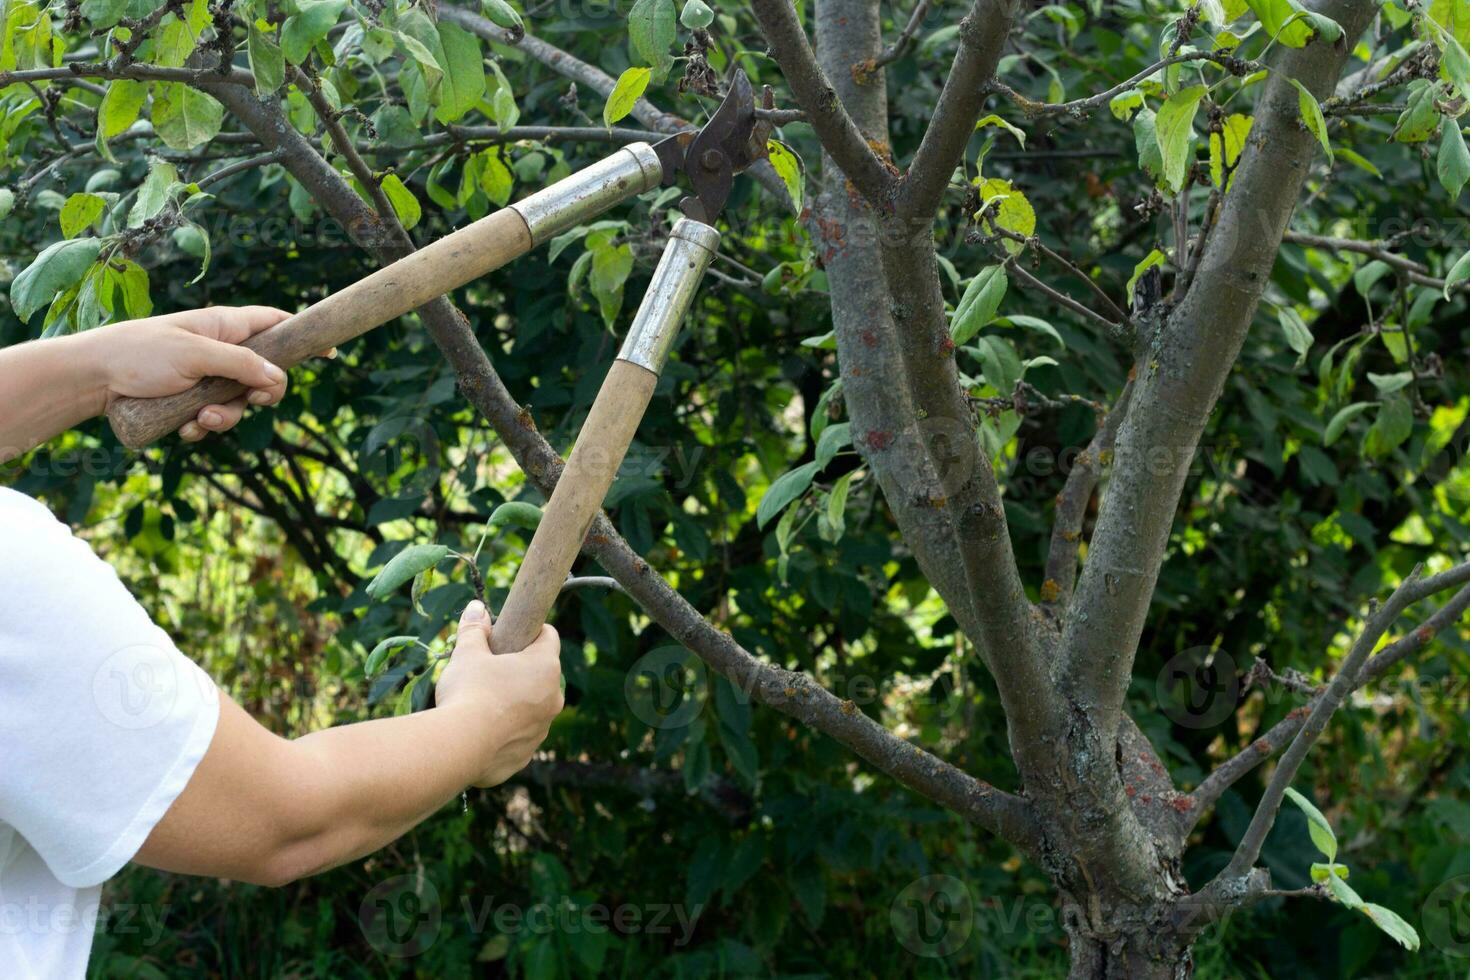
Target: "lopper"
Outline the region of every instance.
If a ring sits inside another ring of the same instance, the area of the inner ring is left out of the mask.
[[[729,198],[734,176],[765,155],[762,129],[756,125],[753,92],[745,74],[736,69],[723,102],[703,127],[651,144],[632,143],[603,160],[392,263],[246,341],[245,345],[285,369],[321,351],[336,347],[504,265],[564,231],[588,221],[626,199],[687,175],[693,193],[680,200],[681,219],[676,222],[619,354],[608,373],[545,510],[498,619],[491,643],[496,653],[521,651],[535,638],[555,601],[645,412],[667,356],[721,238],[713,223]],[[223,378],[207,378],[187,391],[161,399],[117,399],[107,411],[113,430],[124,445],[138,449],[176,430],[208,405],[226,402],[243,394],[245,387]]]

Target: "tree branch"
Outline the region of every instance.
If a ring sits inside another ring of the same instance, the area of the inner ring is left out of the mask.
[[[1042,591],[1042,600],[1055,609],[1064,610],[1072,597],[1083,527],[1088,505],[1102,473],[1105,456],[1112,451],[1117,432],[1126,413],[1133,386],[1131,379],[1125,386],[1088,446],[1076,459],[1057,499]]]
[[[1213,770],[1189,796],[1193,804],[1190,820],[1197,821],[1235,783],[1290,742],[1303,728],[1309,715],[1323,695],[1319,694],[1305,705],[1294,710],[1248,746]],[[1353,683],[1353,690],[1379,679],[1392,667],[1424,647],[1440,632],[1458,622],[1470,606],[1470,587],[1463,587],[1442,607],[1411,632],[1383,648],[1364,665]],[[1470,580],[1470,562],[1439,575],[1421,580],[1411,589],[1409,603],[1423,597],[1425,588],[1446,589]]]
[[[870,140],[857,127],[820,66],[790,0],[752,0],[752,9],[776,61],[824,149],[861,194],[880,211],[889,210],[896,181],[894,170],[879,156]],[[875,134],[881,145],[886,150],[886,134]]]
[[[1360,671],[1382,636],[1409,605],[1428,594],[1427,588],[1447,588],[1470,577],[1470,562],[1436,578],[1434,582],[1420,578],[1420,568],[1416,567],[1383,605],[1371,611],[1363,628],[1327,689],[1315,700],[1302,727],[1281,759],[1230,862],[1207,888],[1217,888],[1243,876],[1254,864],[1274,823],[1286,790],[1295,778],[1305,758],[1347,696],[1360,684]]]
[[[1263,67],[1260,63],[1241,59],[1227,52],[1213,52],[1195,51],[1164,58],[1126,80],[1102,92],[1091,96],[1062,103],[1039,103],[1029,99],[1007,86],[997,83],[994,88],[1020,107],[1029,118],[1064,115],[1079,119],[1084,118],[1091,111],[1106,105],[1116,96],[1150,78],[1161,70],[1177,64],[1200,61],[1210,61],[1218,64],[1234,75],[1243,76],[1259,70]]]
[[[125,64],[73,62],[59,67],[18,70],[0,73],[0,89],[16,83],[78,78],[125,79],[181,82],[206,85],[221,82],[244,87],[253,87],[255,78],[249,71],[233,67],[225,71],[184,67],[169,68],[139,63]]]
[[[1441,290],[1445,288],[1446,280],[1433,275],[1428,267],[1392,251],[1388,243],[1380,241],[1368,241],[1322,236],[1288,230],[1282,238],[1286,242],[1326,251],[1358,253],[1383,262],[1407,277],[1410,282]],[[1450,286],[1451,292],[1470,289],[1470,280],[1462,280]]]
[[[921,26],[931,4],[931,0],[918,0],[906,24],[894,42],[886,47],[874,58],[853,65],[854,77],[862,78],[904,56],[912,45],[918,30]]]
[[[930,217],[936,212],[953,171],[961,162],[988,94],[987,85],[993,76],[1010,28],[1011,14],[1016,5],[1010,0],[977,0],[959,25],[959,47],[920,145],[904,177],[895,210],[901,218]]]
[[[1314,8],[1340,23],[1347,35],[1342,46],[1321,42],[1279,51],[1255,115],[1253,128],[1191,289],[1150,342],[1129,411],[1117,436],[1113,473],[1063,634],[1060,675],[1074,701],[1091,713],[1101,731],[1116,730],[1133,662],[1176,511],[1197,445],[1244,340],[1314,153],[1315,139],[1299,122],[1297,79],[1320,99],[1331,92],[1353,40],[1361,34],[1376,9],[1370,0],[1319,0]]]

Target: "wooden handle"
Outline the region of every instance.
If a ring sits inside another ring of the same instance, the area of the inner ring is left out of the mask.
[[[643,416],[658,380],[658,374],[619,358],[612,365],[542,516],[492,633],[492,649],[497,654],[523,651],[537,636],[560,591]]]
[[[245,345],[282,368],[290,368],[309,357],[338,346],[520,256],[533,246],[525,220],[512,208],[504,208],[377,271],[246,341]],[[247,389],[232,380],[210,377],[181,394],[155,399],[122,398],[113,402],[107,413],[114,431],[125,446],[136,449],[147,445],[194,419],[202,408],[239,397]]]

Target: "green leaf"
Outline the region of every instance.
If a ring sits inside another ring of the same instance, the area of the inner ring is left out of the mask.
[[[398,176],[390,173],[381,180],[381,187],[406,231],[410,230],[419,222],[422,213],[420,205],[413,193],[406,187]]]
[[[620,75],[606,102],[603,112],[603,120],[606,127],[611,128],[613,124],[627,116],[632,110],[648,86],[652,76],[652,69],[645,67],[630,67]]]
[[[82,238],[57,242],[43,250],[29,266],[17,275],[11,284],[10,293],[11,304],[17,317],[23,321],[28,321],[35,311],[51,303],[57,294],[78,284],[99,254],[102,243],[98,238]]]
[[[1206,92],[1205,86],[1200,85],[1183,89],[1171,95],[1157,113],[1156,125],[1157,137],[1163,164],[1163,177],[1168,187],[1175,193],[1182,189],[1192,155],[1193,123],[1200,102]]]
[[[1051,339],[1060,348],[1065,348],[1066,344],[1057,330],[1047,321],[1037,317],[1020,314],[1008,314],[997,318],[996,323],[1005,326],[1013,326],[1042,333]]]
[[[967,343],[985,326],[992,321],[1008,288],[1008,278],[1002,265],[986,267],[970,281],[956,308],[950,327],[951,338],[957,347]]]
[[[1380,179],[1384,177],[1378,167],[1358,152],[1348,148],[1341,147],[1336,150],[1336,154],[1361,169]]]
[[[1414,376],[1412,371],[1407,371],[1386,375],[1368,372],[1367,377],[1381,395],[1388,395],[1403,389],[1413,381]]]
[[[757,509],[757,522],[760,529],[807,490],[819,468],[817,462],[813,461],[802,465],[782,475],[773,482],[762,497]]]
[[[1278,311],[1278,322],[1291,349],[1299,355],[1296,364],[1298,368],[1304,361],[1313,341],[1313,335],[1300,314],[1292,307],[1280,307]]]
[[[989,126],[995,126],[1003,129],[1014,137],[1024,150],[1025,144],[1025,132],[998,115],[992,114],[982,118],[976,123],[975,130],[978,131]]]
[[[487,150],[480,156],[481,166],[479,178],[479,186],[489,199],[498,206],[503,206],[508,202],[513,188],[514,180],[512,173],[502,160],[499,148],[493,147]]]
[[[630,245],[626,243],[613,244],[609,241],[604,241],[591,248],[592,259],[589,281],[592,291],[599,303],[599,309],[605,324],[609,329],[613,327],[621,307],[624,285],[633,268],[634,260]]]
[[[1327,889],[1332,898],[1348,908],[1355,909],[1361,909],[1364,904],[1361,898],[1340,876],[1331,875],[1326,878]]]
[[[421,71],[426,85],[433,86],[442,78],[443,68],[440,59],[430,47],[438,48],[440,43],[435,26],[422,11],[414,8],[400,18],[399,23],[401,29],[396,35]]]
[[[180,67],[184,65],[197,46],[203,31],[211,22],[206,0],[193,0],[185,4],[181,11],[167,15],[152,35],[152,54],[149,61],[164,67]]]
[[[1128,121],[1136,111],[1144,106],[1144,94],[1141,90],[1134,88],[1127,90],[1112,98],[1109,103],[1110,111],[1115,118],[1121,121]]]
[[[791,199],[795,212],[799,215],[802,211],[804,167],[799,157],[784,143],[775,139],[768,139],[767,144],[768,160],[777,174],[782,180]]]
[[[129,227],[136,227],[160,213],[169,201],[172,188],[178,184],[177,171],[173,164],[155,157],[150,162],[150,169],[129,213],[127,221]]]
[[[115,25],[127,12],[127,0],[82,0],[80,11],[83,17],[89,21],[94,28],[109,28]]]
[[[1440,125],[1440,115],[1435,103],[1435,86],[1427,79],[1417,79],[1410,83],[1405,109],[1397,121],[1390,137],[1393,141],[1404,143],[1414,143],[1427,141]]]
[[[325,38],[346,7],[346,0],[297,0],[297,12],[286,19],[281,29],[280,49],[286,59],[296,66],[304,63],[317,42]]]
[[[1306,12],[1293,0],[1246,0],[1270,35],[1286,46],[1296,48],[1304,47],[1314,36],[1313,28],[1306,21]],[[1339,27],[1337,33],[1340,37],[1341,31]]]
[[[1358,402],[1348,405],[1336,412],[1326,427],[1323,438],[1323,446],[1330,446],[1342,435],[1350,421],[1370,408],[1373,403],[1367,402]]]
[[[416,612],[424,616],[428,616],[422,605],[422,598],[432,587],[435,577],[436,569],[431,566],[414,577],[411,589],[411,603]]]
[[[435,101],[435,119],[442,123],[451,123],[461,118],[478,104],[485,92],[486,82],[483,59],[478,38],[453,23],[442,21],[437,26],[442,53],[441,64],[444,74],[433,94]]]
[[[707,28],[713,22],[714,14],[710,7],[701,0],[687,0],[680,16],[680,23],[689,30],[701,30]]]
[[[1346,880],[1349,876],[1349,870],[1346,865],[1335,863],[1324,863],[1316,862],[1311,865],[1310,871],[1312,880],[1317,883],[1325,883],[1330,876],[1336,876]]]
[[[0,220],[9,215],[13,209],[15,200],[14,192],[8,188],[0,188]]]
[[[1226,181],[1226,171],[1234,167],[1240,156],[1253,123],[1253,117],[1235,112],[1227,117],[1221,122],[1221,132],[1217,133],[1213,131],[1209,133],[1209,154],[1212,183],[1217,187],[1224,188]]]
[[[1418,951],[1420,947],[1420,939],[1415,929],[1405,920],[1391,909],[1371,903],[1364,903],[1361,909],[1380,929],[1409,951]]]
[[[106,206],[105,200],[97,195],[86,193],[74,193],[67,200],[60,213],[59,220],[62,233],[65,238],[73,238],[91,226],[103,212]]]
[[[500,27],[515,32],[524,31],[523,21],[519,13],[504,0],[481,0],[481,7],[487,18]]]
[[[831,425],[825,428],[822,432],[815,451],[815,458],[817,462],[819,471],[825,468],[840,450],[852,444],[850,429],[850,423],[843,422]]]
[[[412,645],[419,642],[417,636],[407,635],[390,636],[378,643],[370,652],[364,663],[364,672],[367,677],[371,678],[379,672],[392,652],[405,646]]]
[[[433,544],[419,544],[409,546],[397,554],[370,582],[366,588],[367,595],[374,600],[381,600],[426,569],[432,567],[452,553],[448,546]]]
[[[110,139],[127,130],[136,121],[147,98],[147,87],[145,83],[131,79],[119,79],[110,83],[98,110],[98,121],[100,134],[103,139]]]
[[[1382,277],[1392,271],[1392,267],[1378,259],[1365,264],[1354,272],[1353,279],[1356,291],[1366,299],[1369,295],[1372,288]]]
[[[1160,249],[1153,249],[1147,256],[1136,265],[1125,287],[1125,296],[1131,300],[1134,294],[1135,286],[1144,273],[1151,268],[1164,265],[1167,261],[1167,256]]]
[[[1372,458],[1383,458],[1409,438],[1413,429],[1413,417],[1412,408],[1408,400],[1401,396],[1396,396],[1382,403],[1376,416],[1365,437],[1363,451]]]
[[[965,349],[975,354],[980,363],[986,382],[996,389],[1002,396],[1009,396],[1023,376],[1025,368],[1013,346],[1008,341],[996,336],[977,338],[976,345]]]
[[[978,189],[985,221],[1023,237],[1029,237],[1035,233],[1036,219],[1034,209],[1025,195],[1008,180],[997,178],[978,180]],[[1002,240],[1003,247],[1012,254],[1017,254],[1025,247],[1019,242],[1008,238]]]
[[[159,83],[155,93],[152,114],[155,130],[166,145],[177,150],[189,150],[214,138],[220,131],[223,120],[223,106],[213,97],[186,84],[176,83]]]
[[[542,509],[526,501],[510,501],[500,504],[491,514],[487,524],[491,527],[500,527],[511,526],[534,531],[537,527],[543,515]]]
[[[1437,175],[1442,185],[1449,193],[1452,200],[1457,199],[1466,182],[1470,180],[1470,153],[1458,122],[1449,116],[1444,116],[1441,126],[1441,142],[1437,162]]]
[[[1444,298],[1448,301],[1453,286],[1458,282],[1470,277],[1470,252],[1466,252],[1454,263],[1446,277],[1443,292]]]
[[[1307,817],[1309,833],[1314,844],[1324,855],[1328,862],[1333,862],[1336,856],[1338,845],[1330,824],[1317,807],[1303,795],[1290,786],[1285,789],[1286,795]]]
[[[248,27],[247,46],[250,67],[255,79],[255,91],[258,96],[264,98],[278,90],[284,82],[284,56],[280,47],[253,23]]]
[[[151,314],[153,306],[149,293],[149,281],[147,271],[132,260],[124,260],[120,283],[122,290],[124,308],[128,317],[136,319],[147,317]],[[114,258],[109,266],[117,263]]]
[[[1145,106],[1134,117],[1133,126],[1136,151],[1140,167],[1157,182],[1162,179],[1164,166],[1157,131],[1157,115]]]
[[[845,510],[851,483],[857,471],[853,470],[845,474],[836,481],[828,497],[826,513],[827,522],[832,529],[835,538],[840,539],[845,529]]]
[[[190,222],[175,229],[173,235],[174,244],[187,254],[201,260],[201,269],[194,279],[190,280],[190,285],[198,282],[208,270],[211,256],[211,246],[208,231],[196,223]]]
[[[632,49],[637,56],[653,68],[658,78],[662,79],[667,73],[673,61],[669,51],[677,36],[676,14],[673,0],[636,0],[629,13],[628,26],[629,38]]]
[[[1317,99],[1297,79],[1291,78],[1291,84],[1298,90],[1298,102],[1303,125],[1316,137],[1323,148],[1330,166],[1335,160],[1329,139],[1326,122]]]

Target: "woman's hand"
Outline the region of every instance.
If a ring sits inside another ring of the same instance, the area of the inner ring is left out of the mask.
[[[550,724],[563,707],[559,638],[556,630],[547,624],[532,644],[520,653],[496,656],[490,652],[491,621],[483,603],[471,602],[461,618],[456,647],[436,686],[436,710],[462,714],[468,741],[478,732],[495,733],[485,743],[470,783],[478,787],[497,786],[525,767],[548,734]]]
[[[245,396],[225,404],[204,406],[195,421],[183,425],[179,433],[185,441],[198,441],[211,432],[224,432],[239,422],[247,405],[266,406],[279,402],[286,392],[286,371],[239,344],[291,315],[279,309],[261,306],[236,307],[218,306],[114,324],[77,337],[88,345],[104,386],[103,411],[118,397],[161,397],[185,391],[207,376],[227,377],[251,388]]]

